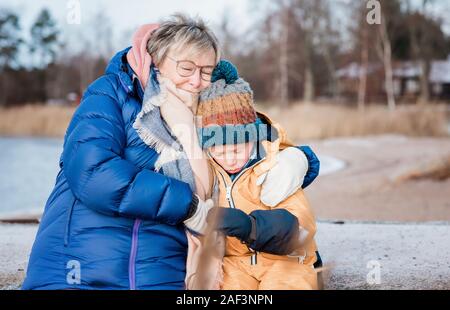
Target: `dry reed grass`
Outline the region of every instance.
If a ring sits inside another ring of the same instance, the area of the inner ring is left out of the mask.
[[[369,106],[363,112],[350,107],[327,104],[295,104],[286,109],[282,109],[278,106],[271,107],[266,105],[258,105],[259,110],[266,113],[273,119],[281,124],[287,131],[289,137],[295,141],[307,139],[320,139],[343,136],[359,136],[383,134],[402,134],[410,136],[447,136],[447,118],[445,105],[432,105],[423,107],[415,106],[400,106],[392,113],[382,106]]]
[[[7,108],[0,108],[0,135],[15,136],[35,136],[58,137],[63,137],[75,109],[74,107],[51,106],[45,105],[26,105],[21,107]]]
[[[364,112],[349,107],[329,104],[295,104],[283,110],[279,106],[257,105],[258,110],[266,113],[273,119],[279,122],[287,131],[290,138],[295,141],[307,139],[321,139],[342,136],[360,136],[392,133],[403,134],[411,136],[447,136],[447,118],[445,105],[429,105],[424,107],[412,106],[399,106],[395,112],[389,112],[384,106],[368,106]],[[63,137],[75,108],[69,107],[38,105],[25,105],[27,106],[4,109],[0,107],[0,135],[17,136],[36,136]]]

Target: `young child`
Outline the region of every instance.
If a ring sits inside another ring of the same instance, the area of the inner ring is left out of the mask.
[[[213,224],[214,228],[226,235],[226,243],[223,261],[223,274],[222,289],[244,290],[289,289],[317,289],[317,275],[313,266],[316,261],[316,245],[313,238],[316,231],[316,227],[314,215],[301,188],[276,206],[267,206],[260,200],[261,184],[267,171],[277,164],[277,155],[282,149],[291,146],[283,129],[263,115],[256,112],[253,106],[253,94],[249,84],[240,77],[230,82],[223,79],[214,82],[208,89],[201,93],[197,114],[197,124],[201,145],[209,153],[216,177],[216,206],[208,213],[208,222]]]

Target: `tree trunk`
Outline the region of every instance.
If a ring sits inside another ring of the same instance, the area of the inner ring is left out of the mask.
[[[410,19],[409,26],[409,35],[413,59],[415,64],[419,64],[421,70],[420,79],[420,94],[419,99],[416,103],[420,104],[428,103],[430,95],[429,84],[430,62],[423,57],[420,49],[420,45],[418,37],[416,36],[417,28],[412,19]],[[427,1],[423,1],[423,6],[425,9],[426,2]],[[408,2],[408,12],[410,12],[409,1]]]
[[[313,102],[314,98],[315,87],[314,84],[314,78],[312,68],[310,62],[309,62],[305,64],[304,89],[303,101],[308,104]]]
[[[368,30],[366,25],[364,25],[362,36],[361,62],[359,73],[358,101],[358,109],[363,111],[365,107],[366,95],[367,85],[368,63],[369,59],[368,40]]]
[[[420,78],[421,93],[420,96],[418,103],[421,104],[425,104],[429,102],[430,98],[429,76],[430,75],[431,67],[430,61],[422,59],[420,62],[421,71]]]
[[[383,60],[385,75],[385,88],[387,96],[388,106],[389,110],[394,110],[396,106],[394,90],[393,74],[392,65],[392,52],[390,40],[388,35],[387,30],[386,20],[382,17],[382,22],[380,26],[380,36],[382,41],[383,51]]]
[[[282,28],[280,50],[279,67],[280,65],[280,103],[283,107],[288,105],[288,94],[289,90],[288,85],[289,81],[288,70],[288,38],[289,40],[288,31],[288,10],[284,7],[282,13],[281,19],[282,17],[282,23],[283,27]]]
[[[303,58],[304,65],[304,69],[303,92],[303,102],[307,104],[312,103],[314,99],[315,92],[314,77],[312,65],[312,44],[310,34],[305,33],[304,43],[303,47],[304,53],[304,60]]]
[[[391,46],[389,42],[387,46],[384,55],[385,81],[385,85],[388,102],[388,107],[391,111],[395,109],[396,107],[395,96],[394,91],[393,70],[392,71]]]

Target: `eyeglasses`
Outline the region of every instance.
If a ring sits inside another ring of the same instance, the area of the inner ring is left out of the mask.
[[[166,57],[175,62],[176,62],[177,66],[176,69],[178,74],[183,77],[189,77],[193,75],[196,71],[198,67],[200,69],[200,73],[201,79],[207,82],[211,82],[212,73],[215,67],[216,66],[199,66],[194,63],[194,62],[187,60],[177,60],[167,55]]]

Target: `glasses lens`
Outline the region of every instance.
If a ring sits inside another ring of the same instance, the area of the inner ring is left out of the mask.
[[[201,78],[206,81],[211,81],[212,75],[214,68],[215,67],[203,67],[201,71]]]
[[[190,76],[195,72],[196,68],[195,64],[192,63],[188,61],[180,61],[178,64],[177,68],[178,72],[181,76],[186,77]]]

